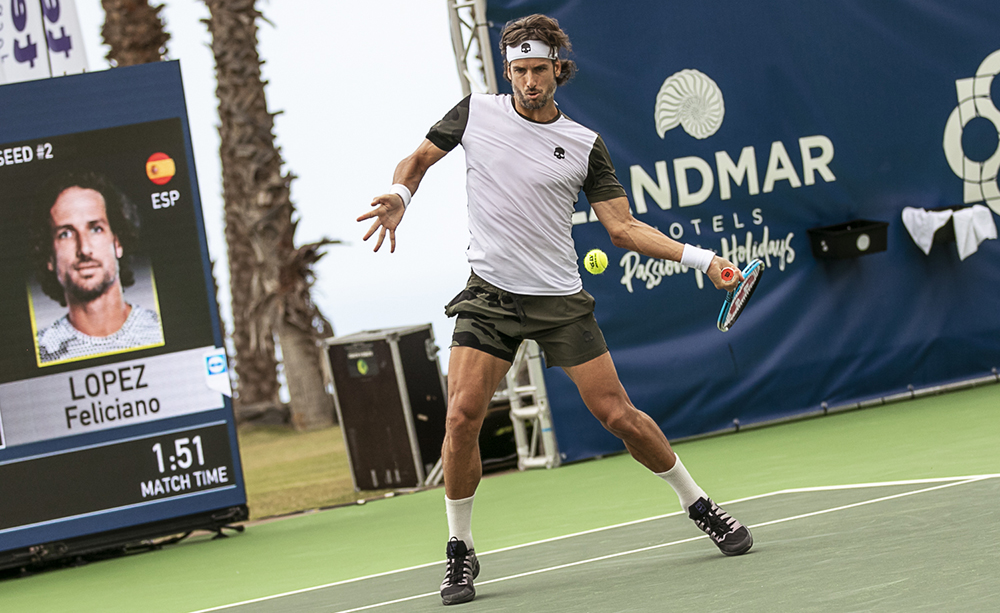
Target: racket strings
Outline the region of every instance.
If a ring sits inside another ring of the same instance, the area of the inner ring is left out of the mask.
[[[759,277],[759,274],[753,274],[745,281],[738,294],[734,297],[731,305],[728,311],[726,319],[726,323],[732,323],[740,313],[747,302]]]
[[[764,270],[762,261],[754,258],[742,272],[744,278],[734,290],[728,293],[719,316],[717,324],[718,329],[723,332],[728,331],[737,319],[752,296]]]

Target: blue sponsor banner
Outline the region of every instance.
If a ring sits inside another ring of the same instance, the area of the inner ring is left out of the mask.
[[[1000,78],[1000,4],[984,1],[895,0],[871,4],[838,0],[824,3],[635,1],[625,5],[589,0],[537,2],[490,0],[488,16],[496,66],[503,67],[497,46],[505,22],[534,12],[554,16],[571,38],[580,73],[555,96],[566,115],[602,134],[638,218],[678,240],[712,249],[740,265],[757,256],[768,266],[754,299],[732,331],[720,334],[714,322],[724,297],[702,274],[614,247],[581,194],[573,232],[579,254],[601,247],[611,262],[603,276],[583,275],[622,380],[634,403],[653,417],[670,437],[683,437],[788,416],[946,382],[987,375],[1000,363],[1000,243],[986,239],[971,256],[953,241],[932,243],[928,254],[920,249],[902,222],[903,209],[983,206],[972,229],[988,235],[1000,211],[997,170],[1000,165]],[[569,461],[623,449],[621,443],[590,418],[571,381],[553,368],[546,378],[560,449]],[[813,256],[808,230],[859,219],[888,222],[883,250],[878,230],[846,236],[855,257],[832,259]]]

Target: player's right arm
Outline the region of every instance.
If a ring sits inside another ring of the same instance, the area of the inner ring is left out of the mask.
[[[608,232],[613,244],[617,247],[634,251],[653,258],[680,262],[686,246],[665,235],[657,229],[635,218],[631,212],[628,198],[616,175],[608,150],[602,138],[598,135],[588,162],[588,173],[583,185],[583,190],[599,220]],[[731,262],[715,254],[706,273],[716,288],[732,291],[742,279],[742,275]],[[726,280],[721,277],[724,268],[732,268],[737,271],[733,279]]]
[[[362,239],[366,241],[378,230],[379,234],[374,250],[378,252],[388,232],[390,243],[390,253],[395,251],[395,230],[401,221],[405,208],[402,197],[395,193],[387,193],[375,197],[371,203],[373,209],[357,218],[359,222],[374,218],[376,219]],[[448,152],[441,149],[425,138],[417,149],[398,164],[393,174],[393,183],[405,186],[411,194],[415,194],[424,175],[431,166],[445,156]]]
[[[631,213],[627,197],[621,196],[605,201],[592,203],[592,207],[599,220],[608,232],[612,242],[617,247],[634,251],[653,258],[680,262],[685,245],[667,236],[657,229],[635,218]],[[734,290],[743,277],[733,263],[719,255],[714,255],[706,274],[717,289]],[[737,274],[731,279],[725,280],[721,277],[724,268],[733,268]]]

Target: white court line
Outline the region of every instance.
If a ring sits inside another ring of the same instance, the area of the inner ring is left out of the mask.
[[[606,560],[668,547],[707,538],[707,534],[699,536],[612,554],[521,573],[476,583],[480,586],[521,578]],[[834,512],[913,495],[970,483],[982,480],[984,478],[972,478],[962,481],[950,482],[932,487],[823,510],[756,524],[748,527],[756,528]],[[440,592],[430,592],[422,594],[340,611],[336,613],[353,613],[431,596],[438,596]]]
[[[937,486],[781,519],[748,526],[754,528],[777,524],[888,500],[999,477],[998,473],[957,477],[910,480],[831,486],[821,486],[787,489],[723,502],[721,506],[786,494],[923,484],[945,483]],[[195,611],[191,613],[209,613],[245,605],[268,601],[309,592],[444,564],[444,560],[433,562],[281,593]],[[476,583],[481,586],[613,558],[708,538],[707,534],[699,536],[609,555]],[[483,552],[479,557],[557,541],[657,520],[683,514],[680,511],[598,528]],[[336,613],[352,613],[440,594],[436,591],[341,611]]]
[[[489,580],[475,583],[480,586],[539,574],[609,559],[693,541],[709,537],[706,535],[699,536],[637,549],[564,564]],[[341,611],[336,613],[351,613],[418,599],[430,596],[440,596],[439,591],[427,593],[374,604]]]

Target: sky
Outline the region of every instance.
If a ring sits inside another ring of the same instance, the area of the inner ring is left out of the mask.
[[[396,252],[388,252],[388,239],[378,253],[373,252],[375,239],[361,240],[369,224],[356,222],[375,196],[388,191],[396,164],[416,148],[427,132],[463,96],[451,45],[446,0],[382,0],[378,2],[345,2],[326,0],[258,0],[257,5],[269,22],[258,21],[259,48],[269,110],[282,113],[275,118],[276,142],[286,163],[285,170],[299,177],[292,182],[292,199],[301,220],[295,237],[298,245],[329,237],[346,243],[332,246],[318,265],[313,297],[338,334],[432,323],[442,368],[445,372],[453,324],[443,313],[444,305],[463,288],[470,270],[464,252],[468,242],[463,152],[459,147],[427,173],[396,233]],[[231,332],[228,263],[225,244],[214,64],[207,27],[208,9],[202,0],[166,0],[163,15],[170,35],[168,59],[180,60],[209,247],[220,289],[219,302]],[[91,72],[109,68],[100,32],[105,16],[99,0],[76,0]]]

